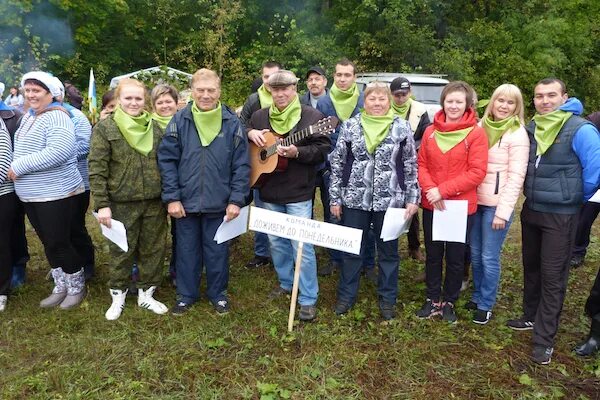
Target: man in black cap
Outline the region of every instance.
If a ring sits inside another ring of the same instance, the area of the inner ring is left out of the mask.
[[[404,77],[397,77],[391,82],[390,87],[392,95],[392,109],[395,114],[408,121],[413,132],[416,147],[418,151],[425,128],[431,124],[425,105],[417,101],[412,98],[411,85],[410,81]],[[408,234],[409,255],[414,259],[423,262],[424,258],[420,250],[418,213],[414,215]]]
[[[320,98],[324,97],[327,93],[327,80],[325,71],[321,67],[317,66],[313,66],[307,71],[306,78],[306,82],[308,90],[300,99],[301,104],[307,105],[316,108],[317,103]]]

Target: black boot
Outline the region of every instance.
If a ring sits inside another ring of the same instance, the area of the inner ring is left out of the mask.
[[[590,333],[586,341],[583,342],[576,346],[574,350],[577,355],[582,356],[590,356],[597,352],[600,348],[600,314],[596,314],[592,319],[592,321]]]

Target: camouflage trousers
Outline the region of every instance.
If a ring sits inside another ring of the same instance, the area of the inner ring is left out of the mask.
[[[123,290],[129,287],[133,263],[137,263],[139,271],[138,287],[143,289],[160,284],[163,276],[165,251],[166,251],[167,217],[166,209],[160,199],[129,202],[111,202],[112,218],[121,221],[124,225],[127,233],[128,251],[124,252],[116,245],[110,241],[109,248],[110,259],[109,264],[110,270],[109,287]]]

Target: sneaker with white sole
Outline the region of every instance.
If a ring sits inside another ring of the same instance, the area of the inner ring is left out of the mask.
[[[5,295],[0,295],[0,312],[4,311],[6,307],[7,301],[7,296]]]
[[[487,310],[483,310],[477,309],[474,313],[473,319],[472,321],[477,324],[483,325],[487,324],[490,320],[492,316],[492,312]]]
[[[551,357],[553,353],[553,347],[548,347],[541,345],[534,345],[531,356],[532,361],[538,364],[543,365],[548,365],[551,361]]]
[[[421,308],[416,312],[416,316],[423,319],[431,318],[438,315],[441,315],[441,303],[437,303],[428,298]]]
[[[126,296],[128,291],[127,289],[124,291],[116,289],[110,289],[110,293],[112,298],[112,303],[108,310],[106,311],[105,316],[107,320],[117,320],[120,316],[124,308]]]
[[[216,312],[221,315],[227,314],[230,310],[229,301],[226,299],[221,299],[219,300],[212,303],[212,304]]]
[[[518,319],[508,320],[506,324],[508,327],[514,330],[521,331],[529,330],[533,330],[535,324],[534,321],[530,320],[525,317],[522,317]]]
[[[168,312],[168,307],[164,304],[160,302],[153,298],[154,291],[156,290],[156,286],[152,286],[146,290],[139,288],[138,291],[138,306],[152,311],[157,314],[164,314]]]

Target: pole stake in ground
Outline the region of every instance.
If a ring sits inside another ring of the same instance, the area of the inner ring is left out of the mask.
[[[300,274],[302,257],[303,246],[304,242],[299,242],[296,257],[294,276],[292,291],[291,299],[289,316],[288,321],[288,332],[292,332],[293,328],[297,299]]]

